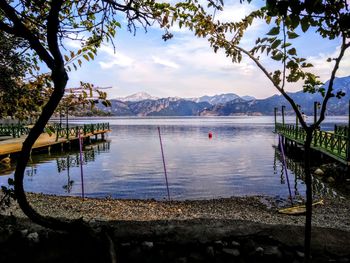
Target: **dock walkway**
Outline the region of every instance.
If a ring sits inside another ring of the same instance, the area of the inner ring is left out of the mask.
[[[85,139],[93,136],[97,137],[99,134],[103,138],[105,133],[110,132],[109,123],[100,123],[96,124],[88,124],[81,126],[74,126],[68,128],[64,128],[56,127],[53,133],[42,133],[33,146],[32,149],[48,148],[59,145],[63,146],[64,144],[73,142],[78,140],[79,136]],[[22,145],[27,135],[23,135],[18,138],[13,138],[5,140],[0,140],[0,156],[17,153],[21,151]]]
[[[316,151],[326,155],[344,164],[350,166],[350,141],[348,135],[348,126],[335,126],[334,131],[329,131],[317,130],[313,135],[312,143],[311,144],[311,148]],[[306,138],[306,133],[303,128],[295,125],[278,123],[276,121],[275,126],[275,132],[282,136],[287,143],[291,142],[297,145],[303,145]]]

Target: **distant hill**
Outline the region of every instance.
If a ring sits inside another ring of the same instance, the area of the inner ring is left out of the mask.
[[[113,106],[107,108],[102,105],[96,105],[99,109],[114,116],[219,116],[242,115],[273,115],[275,106],[280,109],[282,105],[286,105],[286,115],[295,113],[282,95],[276,95],[263,99],[256,99],[250,96],[246,96],[240,97],[233,93],[223,94],[211,96],[204,96],[197,98],[177,98],[179,97],[159,98],[153,97],[146,93],[137,93],[124,98],[110,100]],[[334,97],[329,100],[327,111],[327,115],[344,115],[348,114],[348,105],[350,98],[350,76],[346,77],[336,78],[334,82],[334,93],[341,90],[347,94],[340,100]],[[322,102],[322,98],[319,93],[315,94],[300,92],[288,93],[301,107],[304,112],[308,115],[313,115],[313,105],[314,101]],[[323,86],[328,87],[328,80]]]

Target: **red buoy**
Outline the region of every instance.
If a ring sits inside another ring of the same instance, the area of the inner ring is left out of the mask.
[[[211,139],[213,137],[213,133],[210,131],[208,134],[208,138]]]

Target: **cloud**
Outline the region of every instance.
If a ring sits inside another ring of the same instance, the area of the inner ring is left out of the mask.
[[[112,48],[108,46],[102,46],[99,50],[103,55],[103,53],[108,56],[105,56],[105,61],[100,61],[98,62],[102,69],[109,69],[113,67],[113,66],[128,67],[133,65],[134,61],[132,58],[118,51],[119,52],[114,52],[113,48]]]
[[[339,56],[340,49],[340,45],[333,49],[335,50],[333,52],[325,53],[321,53],[316,56],[312,56],[308,57],[308,60],[315,66],[310,70],[314,73],[320,76],[321,81],[326,81],[330,78],[331,72],[334,66],[334,60],[331,62],[327,62],[328,57],[329,58],[335,58]],[[350,51],[348,50],[347,50],[344,55],[340,63],[339,68],[337,72],[337,76],[341,77],[350,75],[349,74],[350,62]]]
[[[164,59],[162,59],[156,56],[152,56],[152,59],[155,64],[157,64],[167,67],[175,69],[179,68],[179,65],[171,61]]]

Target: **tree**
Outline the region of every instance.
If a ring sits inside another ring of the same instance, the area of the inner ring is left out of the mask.
[[[87,61],[93,59],[102,41],[112,41],[117,28],[121,26],[119,20],[126,18],[129,30],[134,31],[137,24],[146,27],[153,23],[158,21],[160,12],[157,16],[156,10],[163,9],[169,4],[158,4],[153,1],[142,1],[88,0],[84,1],[74,0],[69,1],[59,0],[46,1],[40,0],[33,1],[27,0],[10,1],[0,0],[0,31],[14,37],[23,39],[28,49],[27,53],[32,53],[35,58],[31,62],[38,68],[38,60],[46,65],[50,72],[43,78],[52,83],[53,90],[47,102],[43,107],[40,116],[24,142],[21,153],[18,159],[15,175],[15,193],[19,204],[24,213],[37,224],[54,229],[73,231],[90,231],[90,228],[79,220],[73,222],[50,217],[44,217],[35,210],[28,202],[23,186],[23,180],[25,168],[28,162],[32,146],[43,130],[48,121],[56,109],[65,92],[69,71],[75,69],[83,63],[81,58]],[[66,50],[64,42],[69,39],[81,42],[81,48],[77,52]]]
[[[23,79],[27,70],[30,66],[25,55],[21,52],[24,44],[24,41],[9,35],[4,32],[0,32],[0,118],[10,117],[22,120],[30,116],[32,111],[37,107],[40,106],[40,102],[37,98],[39,97],[36,91],[41,91],[30,89],[30,85],[25,85]]]
[[[180,28],[183,25],[191,29],[199,37],[206,37],[215,51],[223,50],[233,63],[239,63],[244,55],[252,60],[273,85],[285,98],[290,104],[294,110],[302,127],[306,132],[306,138],[304,142],[305,156],[306,211],[305,230],[305,262],[310,261],[310,255],[312,210],[312,178],[310,170],[310,147],[313,134],[325,118],[325,113],[329,99],[333,97],[341,98],[345,93],[341,92],[334,94],[333,85],[340,63],[350,45],[350,32],[349,28],[350,18],[347,2],[343,0],[331,1],[332,0],[302,1],[297,0],[289,1],[267,0],[264,7],[253,12],[240,21],[223,23],[215,20],[213,16],[206,13],[205,9],[193,1],[191,11],[187,16],[180,15],[179,8],[172,13],[173,19],[166,22],[168,27],[175,21],[179,21]],[[293,40],[300,37],[312,28],[327,41],[339,38],[341,42],[337,58],[329,58],[327,62],[334,62],[332,71],[330,73],[330,79],[327,89],[321,88],[319,77],[308,70],[314,66],[298,55],[297,47],[293,46]],[[286,85],[293,82],[302,83],[305,92],[320,92],[323,98],[320,115],[315,124],[307,125],[295,102],[286,91]],[[249,50],[241,46],[241,42],[247,29],[257,19],[262,19],[268,24],[274,24],[266,36],[257,39],[254,46]],[[280,62],[280,67],[271,73],[258,57],[265,56],[276,62]],[[209,1],[209,6],[219,9],[223,9],[223,1],[217,2]]]

